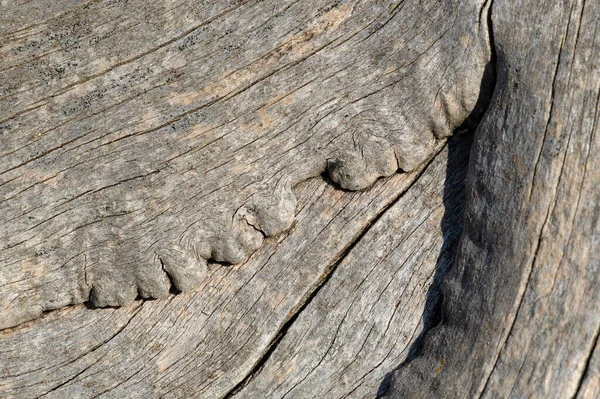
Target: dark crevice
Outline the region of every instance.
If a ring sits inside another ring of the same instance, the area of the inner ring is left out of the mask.
[[[263,230],[258,227],[250,222],[245,216],[243,219],[249,227],[250,227],[254,230],[262,235],[263,240],[267,239],[268,237]]]
[[[585,365],[582,373],[578,382],[576,391],[572,398],[578,397],[580,392],[587,377],[591,372],[593,372],[590,368],[591,361],[594,356],[594,353],[600,341],[600,329],[599,327],[593,340],[593,343],[587,357]]]
[[[161,266],[162,271],[164,272],[167,277],[169,281],[170,286],[169,289],[169,293],[172,295],[177,295],[181,293],[182,291],[176,287],[176,285],[171,274],[167,270],[164,263],[163,259],[159,256],[157,255],[159,261]],[[143,300],[147,300],[151,298],[146,298]]]
[[[423,329],[409,347],[406,360],[397,367],[400,368],[405,366],[420,355],[426,338],[429,332],[444,321],[443,306],[443,296],[441,285],[445,277],[452,267],[454,263],[460,237],[462,235],[465,200],[465,180],[468,168],[468,161],[474,133],[474,129],[470,129],[465,133],[456,135],[449,140],[448,147],[448,160],[446,168],[446,175],[443,198],[444,214],[441,221],[441,229],[443,237],[443,242],[436,262],[433,280],[428,290],[423,311],[422,320]],[[385,376],[378,389],[377,397],[384,397],[388,392],[394,369]]]
[[[409,191],[427,169],[438,153],[436,153],[421,170],[408,187],[401,191],[394,199],[375,215],[375,216],[351,242],[337,258],[324,272],[314,288],[305,295],[294,310],[290,311],[291,315],[275,335],[266,349],[264,353],[258,360],[254,366],[248,373],[245,378],[230,390],[223,398],[228,399],[232,397],[244,388],[262,369],[296,320],[329,281],[341,263],[345,260],[348,255],[385,213],[390,209],[402,198],[405,193]],[[336,186],[324,173],[323,178],[329,184]]]

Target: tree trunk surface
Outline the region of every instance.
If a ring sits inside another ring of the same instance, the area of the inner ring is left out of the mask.
[[[443,283],[442,325],[429,334],[421,355],[394,375],[394,397],[576,397],[595,398],[600,396],[597,356],[600,327],[600,172],[600,61],[597,56],[600,43],[600,2],[573,1],[553,4],[539,2],[495,0],[492,11],[493,33],[497,62],[497,80],[493,99],[477,131],[468,177],[464,230],[453,270]]]
[[[600,51],[600,1],[450,0],[441,2],[411,0],[283,1],[101,0],[0,1],[0,398],[267,398],[600,397],[600,171]]]

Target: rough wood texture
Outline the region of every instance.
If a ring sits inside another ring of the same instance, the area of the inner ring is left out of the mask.
[[[549,2],[518,0],[411,0],[283,1],[101,0],[0,1],[0,398],[166,398],[561,397],[600,398],[599,166],[600,70],[600,0]],[[484,112],[497,74],[494,98],[475,136],[474,151],[466,180],[469,134],[447,139],[456,127],[467,128]]]
[[[239,264],[260,246],[265,238],[279,235],[293,224],[296,203],[293,186],[327,170],[331,179],[346,189],[365,189],[381,176],[412,170],[432,156],[436,147],[475,109],[490,56],[484,1],[324,1],[182,1],[109,0],[84,2],[66,10],[64,2],[42,17],[39,7],[53,7],[46,2],[8,3],[1,17],[0,134],[0,213],[5,221],[0,238],[0,327],[9,327],[40,316],[42,312],[90,300],[95,306],[117,306],[132,302],[137,297],[166,297],[172,285],[183,291],[196,286],[205,278],[208,262]]]
[[[361,193],[343,192],[316,178],[298,186],[299,210],[296,223],[291,231],[278,239],[270,239],[243,266],[216,266],[196,292],[179,294],[166,300],[138,301],[132,305],[116,309],[87,309],[82,305],[48,313],[43,318],[0,332],[1,376],[0,397],[28,398],[41,396],[45,398],[84,397],[186,398],[193,397],[213,398],[222,397],[235,388],[257,365],[289,321],[305,304],[317,300],[335,301],[343,297],[332,297],[323,289],[317,291],[333,272],[351,285],[359,284],[365,272],[364,263],[350,262],[347,257],[361,257],[367,250],[362,239],[350,252],[350,247],[368,230],[387,242],[389,253],[405,237],[408,253],[394,252],[393,257],[404,256],[406,264],[392,285],[402,285],[416,294],[406,301],[404,310],[393,318],[395,294],[391,286],[383,293],[386,280],[380,280],[371,295],[364,298],[365,304],[378,305],[379,295],[390,305],[377,322],[379,329],[390,320],[389,342],[384,347],[392,348],[403,324],[400,316],[411,315],[409,332],[419,331],[423,302],[443,241],[440,231],[447,150],[436,158],[421,176],[419,171],[392,177]],[[395,219],[383,216],[371,227],[373,221],[393,205],[396,215],[409,202],[412,210],[403,216],[397,230],[384,231]],[[465,166],[466,150],[455,151],[457,185]],[[390,370],[382,366],[369,382],[376,393],[376,378]],[[384,274],[399,266],[385,261],[377,273]],[[425,268],[407,280],[409,271],[418,268],[421,261]],[[404,337],[398,348],[400,352],[410,343],[410,337]],[[449,199],[460,196],[460,190],[448,192]],[[392,364],[402,355],[395,352],[388,361]],[[370,256],[384,256],[383,248]],[[312,312],[312,304],[301,313]],[[422,246],[427,247],[426,253],[417,251]],[[308,362],[312,353],[305,353]]]
[[[468,179],[465,227],[455,267],[443,285],[444,303],[441,323],[428,338],[422,355],[396,373],[393,397],[577,397],[596,398],[600,396],[598,358],[598,337],[600,333],[600,223],[600,133],[600,29],[600,1],[575,1],[553,2],[495,0],[492,9],[493,30],[497,57],[498,79],[493,100],[476,135]]]
[[[368,398],[387,391],[386,375],[408,358],[424,327],[431,327],[439,297],[437,288],[453,261],[456,242],[462,230],[464,197],[463,182],[468,163],[470,137],[450,141],[449,145],[402,197],[397,200],[361,238],[339,265],[327,283],[299,315],[276,348],[257,374],[251,377],[247,385],[233,397],[240,398]],[[428,308],[423,319],[423,304]]]

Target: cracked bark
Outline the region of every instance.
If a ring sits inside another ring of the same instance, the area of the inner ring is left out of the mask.
[[[0,397],[92,398],[339,397],[538,397],[557,396],[591,398],[599,395],[598,235],[598,128],[600,81],[597,53],[599,1],[571,1],[558,4],[512,1],[313,1],[97,1],[56,1],[43,12],[36,2],[0,4],[0,212],[6,223],[0,238],[0,352]],[[485,110],[494,73],[488,60],[496,57],[498,81],[493,101],[477,131],[467,179],[471,133],[445,141],[454,128],[470,130]],[[86,302],[95,289],[101,293],[94,304],[126,306],[99,309]],[[458,245],[466,205],[465,231]]]

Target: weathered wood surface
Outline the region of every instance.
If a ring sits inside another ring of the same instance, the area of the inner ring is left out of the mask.
[[[426,323],[429,328],[435,320],[423,319],[423,306],[427,306],[426,317],[434,316],[439,299],[437,288],[452,263],[456,242],[462,230],[464,195],[463,182],[468,163],[470,137],[452,140],[426,171],[401,198],[397,200],[361,238],[341,262],[327,283],[299,315],[264,365],[234,397],[239,398],[369,398],[387,392],[387,375],[405,360],[415,345]]]
[[[553,3],[515,0],[475,1],[191,1],[95,0],[0,2],[0,316],[0,398],[372,397],[386,393],[392,370],[390,397],[600,397],[599,187],[598,117],[600,113],[599,1],[573,0]],[[454,139],[438,154],[448,135],[469,116],[478,119],[492,82],[489,66],[491,25],[498,77],[494,99],[477,133],[467,186],[465,227],[454,268],[437,291],[451,263],[460,230],[468,138]],[[125,305],[100,309],[89,306]]]
[[[40,316],[42,312],[90,300],[96,306],[125,305],[138,297],[167,297],[172,284],[183,291],[198,285],[206,275],[208,262],[242,263],[267,237],[276,236],[292,226],[296,204],[292,186],[328,171],[331,179],[346,189],[366,188],[379,177],[414,169],[433,154],[436,147],[474,110],[490,53],[484,0],[438,1],[193,1],[91,1],[41,13],[40,8],[53,8],[48,2],[4,3],[1,17],[0,128],[0,213],[4,219],[0,239],[0,327],[9,327]]]
[[[488,57],[486,24],[479,21],[481,3],[305,2],[93,2],[51,4],[57,9],[41,11],[38,2],[2,5],[1,155],[2,268],[0,290],[0,323],[4,328],[35,319],[0,332],[0,397],[41,397],[224,397],[255,371],[301,310],[320,295],[318,290],[373,221],[407,191],[422,202],[412,204],[404,224],[427,220],[418,232],[430,250],[421,275],[403,283],[416,292],[401,314],[410,315],[410,331],[420,331],[421,310],[443,237],[439,229],[446,153],[439,156],[416,184],[427,159],[437,153],[450,132],[475,106]],[[378,389],[378,378],[404,356],[411,339],[406,335],[385,364],[372,374],[363,389]],[[391,177],[360,194],[341,191],[317,177],[327,169],[332,179],[345,188],[361,188],[400,168],[411,172]],[[89,299],[96,305],[131,303],[118,309],[89,309],[85,306],[63,307]],[[348,393],[353,384],[332,382],[331,388]],[[167,297],[156,301],[131,301],[137,295]],[[407,270],[415,267],[422,253],[406,258]],[[213,261],[238,262],[251,255],[241,266],[221,266]],[[168,297],[171,284],[187,292]],[[391,337],[399,326],[397,317],[389,330]],[[463,58],[450,55],[457,50],[465,54]],[[380,293],[389,301],[394,292]],[[407,113],[396,111],[403,102]]]
[[[600,1],[566,1],[562,2],[495,0],[492,9],[493,30],[497,55],[498,79],[493,100],[477,132],[468,178],[465,226],[455,267],[443,285],[444,303],[441,324],[429,335],[421,356],[395,374],[393,397],[513,397],[600,398],[598,352],[600,329],[600,109]]]
[[[423,304],[437,265],[443,271],[448,259],[438,260],[444,239],[441,229],[444,193],[448,204],[461,204],[460,177],[466,167],[467,148],[463,145],[454,147],[453,187],[445,187],[447,149],[438,155],[421,176],[418,171],[392,177],[361,193],[342,192],[319,179],[308,180],[298,188],[299,207],[298,220],[291,231],[277,240],[271,239],[242,266],[215,267],[197,292],[180,294],[165,300],[147,301],[116,309],[89,309],[79,306],[51,312],[40,319],[0,332],[0,351],[2,358],[0,397],[140,397],[202,397],[211,398],[222,397],[237,386],[255,368],[291,317],[309,302],[286,335],[296,335],[316,309],[334,322],[352,301],[360,299],[361,307],[373,306],[373,319],[359,312],[360,319],[348,318],[347,323],[353,327],[373,325],[373,332],[362,328],[359,335],[345,328],[338,333],[337,340],[348,345],[349,352],[339,361],[349,361],[352,357],[354,339],[369,339],[380,351],[381,361],[387,359],[367,380],[363,390],[374,396],[384,375],[400,363],[413,339],[420,331]],[[313,361],[327,346],[302,350],[288,366]],[[347,394],[354,389],[353,383],[331,380],[328,387]],[[373,367],[372,363],[357,362],[349,379]],[[450,223],[445,230],[448,244],[460,228],[460,224]],[[364,295],[354,288],[363,281],[373,287]],[[366,267],[368,259],[382,260],[376,269]],[[397,287],[402,287],[412,295],[398,296]],[[401,309],[395,310],[398,298],[402,298]],[[361,240],[348,252],[350,245],[363,235]],[[460,213],[458,209],[450,213],[456,219]],[[273,378],[282,378],[281,374],[265,374]],[[279,359],[279,349],[270,358]],[[371,239],[381,240],[380,248]],[[254,393],[268,395],[255,388]],[[395,273],[395,280],[385,279]],[[326,279],[323,288],[315,292]],[[382,214],[373,227],[372,222]]]

